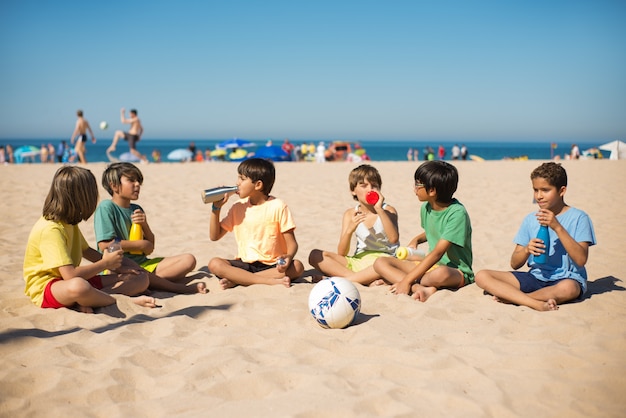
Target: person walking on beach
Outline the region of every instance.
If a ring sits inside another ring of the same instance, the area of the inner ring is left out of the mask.
[[[380,257],[393,256],[399,245],[398,216],[395,208],[385,203],[385,199],[381,192],[382,179],[377,169],[371,165],[363,164],[352,170],[349,176],[349,187],[352,195],[357,204],[348,208],[343,215],[341,230],[336,252],[327,251],[316,249],[312,250],[309,256],[309,264],[322,273],[328,276],[339,276],[364,285],[383,284],[376,282],[380,277],[374,270],[372,266],[375,260]],[[348,255],[353,234],[356,238],[356,248],[353,256]],[[367,201],[372,192],[379,196],[373,204]],[[322,277],[316,277],[313,281],[319,281]]]
[[[464,144],[462,144],[461,149],[461,159],[463,160],[467,160],[468,156],[468,149],[466,145]]]
[[[122,123],[131,125],[127,133],[121,130],[116,131],[111,145],[106,151],[107,155],[115,151],[118,141],[123,138],[124,140],[128,142],[129,148],[131,153],[142,161],[147,162],[147,158],[136,149],[136,143],[140,140],[143,133],[143,127],[140,120],[137,116],[137,110],[132,108],[129,112],[129,118],[126,118],[125,108],[121,108],[120,114]]]
[[[102,185],[113,198],[101,201],[95,212],[94,221],[95,234],[98,248],[104,253],[111,244],[117,242],[125,252],[124,256],[129,259],[136,268],[149,271],[150,288],[175,293],[191,294],[196,293],[206,293],[206,286],[203,282],[188,286],[182,282],[186,277],[196,266],[196,258],[191,254],[182,254],[174,256],[147,258],[154,250],[155,236],[148,223],[146,215],[142,207],[131,202],[138,199],[143,177],[142,173],[135,165],[125,162],[111,163],[102,174]],[[140,224],[144,239],[130,241],[130,229],[132,224]]]
[[[228,199],[229,195],[218,201],[213,203],[210,218],[210,240],[215,241],[220,239],[228,232],[234,232],[238,248],[237,259],[212,258],[208,264],[209,271],[218,277],[221,288],[226,289],[241,285],[265,284],[291,286],[291,281],[300,277],[304,271],[304,265],[294,257],[299,247],[294,234],[295,226],[290,210],[282,200],[270,195],[275,179],[275,167],[271,161],[259,158],[251,158],[240,163],[238,167],[237,193],[241,199],[234,203],[224,218],[220,222],[220,211]]]
[[[396,294],[412,294],[414,299],[424,302],[440,288],[457,289],[474,282],[474,274],[472,270],[473,257],[471,240],[472,230],[470,219],[465,207],[453,196],[458,184],[458,171],[452,164],[442,161],[429,161],[420,165],[414,175],[416,196],[423,202],[420,215],[423,232],[412,239],[407,246],[415,248],[422,243],[428,242],[429,251],[422,261],[402,260],[392,257],[380,257],[374,263],[374,269],[384,280],[392,284],[391,291]]]
[[[492,295],[496,300],[529,307],[539,311],[556,310],[559,304],[575,300],[581,300],[587,289],[587,273],[584,266],[588,260],[589,247],[596,244],[596,238],[590,217],[584,212],[565,204],[564,197],[567,187],[567,175],[565,170],[559,163],[547,162],[536,168],[530,175],[535,199],[539,206],[539,210],[529,214],[525,217],[514,239],[515,247],[510,262],[512,269],[517,270],[527,263],[530,270],[525,272],[484,270],[479,271],[476,276],[476,284]],[[549,243],[536,238],[541,224],[549,227]],[[548,255],[545,263],[538,262],[536,257],[543,254]]]
[[[25,292],[34,304],[43,308],[71,308],[76,306],[79,311],[93,314],[93,308],[115,304],[116,300],[111,294],[133,296],[133,302],[143,307],[156,307],[155,298],[147,296],[138,296],[146,290],[149,282],[147,273],[133,269],[125,262],[121,250],[106,251],[101,254],[89,246],[78,227],[78,223],[86,220],[94,213],[98,200],[98,186],[95,178],[89,170],[75,166],[62,166],[55,174],[43,207],[41,218],[34,225],[28,238],[24,260],[23,275],[25,282]],[[80,266],[83,257],[92,263]],[[108,269],[112,273],[103,275],[98,273]]]
[[[87,120],[84,118],[82,110],[77,110],[77,120],[75,128],[70,141],[73,146],[75,139],[77,142],[75,147],[75,151],[78,156],[81,163],[86,165],[87,161],[85,156],[86,152],[86,148],[85,145],[87,141],[87,130],[90,134],[92,139],[92,143],[96,144],[96,139],[90,126]]]

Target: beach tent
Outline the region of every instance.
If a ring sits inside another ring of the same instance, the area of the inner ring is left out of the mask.
[[[599,149],[606,151],[610,151],[610,155],[609,159],[614,160],[622,159],[626,159],[626,143],[619,140],[616,140],[603,145],[599,146]]]

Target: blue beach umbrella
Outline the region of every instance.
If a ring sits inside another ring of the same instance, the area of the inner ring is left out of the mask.
[[[216,148],[219,149],[242,148],[253,147],[257,145],[250,141],[237,138],[232,138],[234,139],[227,140],[220,143],[216,145]]]
[[[254,157],[257,158],[269,159],[269,160],[277,162],[280,161],[290,161],[290,157],[280,146],[274,145],[266,146],[260,148],[255,152]]]

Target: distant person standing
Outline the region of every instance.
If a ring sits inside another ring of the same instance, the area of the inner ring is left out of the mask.
[[[459,147],[458,144],[454,144],[454,145],[451,150],[452,160],[458,160],[460,156],[461,152]]]
[[[324,142],[319,142],[318,146],[317,147],[316,153],[315,155],[317,164],[318,163],[325,163],[326,161],[325,155],[326,151],[326,148]]]
[[[62,140],[57,147],[56,152],[56,158],[58,163],[62,163],[63,162],[63,158],[66,151],[67,146],[67,142],[64,140]]]
[[[461,156],[462,160],[467,160],[468,154],[468,150],[465,144],[464,143],[461,147]]]
[[[115,151],[118,141],[122,138],[126,141],[128,141],[130,152],[143,161],[147,161],[146,157],[137,151],[136,147],[136,143],[140,140],[143,133],[143,127],[140,120],[137,116],[137,110],[131,109],[129,113],[130,117],[126,118],[125,108],[121,108],[120,115],[121,113],[121,122],[125,124],[131,124],[128,133],[120,130],[116,131],[111,146],[106,150],[107,155]]]
[[[83,111],[78,109],[77,114],[77,119],[76,126],[71,138],[71,143],[73,146],[75,139],[76,141],[75,151],[78,156],[81,163],[85,164],[87,161],[85,156],[86,152],[86,148],[85,145],[87,141],[87,131],[89,132],[92,138],[92,143],[96,144],[96,139],[90,126],[87,120],[83,116]]]
[[[580,159],[580,151],[578,146],[576,145],[578,144],[572,144],[570,155],[570,159],[574,160],[575,159]]]
[[[440,160],[444,160],[446,155],[446,151],[444,146],[443,145],[439,145],[438,150],[438,159]]]
[[[412,161],[413,159],[413,149],[411,148],[409,148],[407,152],[407,159],[408,161]]]

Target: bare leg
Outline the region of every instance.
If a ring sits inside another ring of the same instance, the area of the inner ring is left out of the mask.
[[[215,257],[208,263],[209,271],[220,278],[220,286],[225,289],[240,285],[246,286],[255,284],[282,285],[286,287],[291,287],[291,280],[300,277],[305,270],[301,262],[294,259],[285,273],[280,273],[276,268],[272,268],[255,273],[252,273],[237,267],[232,266],[227,260]]]
[[[150,287],[161,290],[186,294],[199,293],[203,294],[207,293],[206,284],[202,282],[189,286],[182,283],[175,282],[182,279],[195,268],[196,260],[194,256],[190,254],[182,254],[176,256],[166,257],[158,264],[156,270],[151,274],[150,283]]]
[[[476,275],[476,284],[483,289],[497,298],[517,305],[526,306],[539,311],[558,310],[557,301],[553,298],[549,298],[541,300],[534,297],[521,291],[520,286],[518,281],[512,273],[503,271],[481,270]]]
[[[112,143],[106,151],[107,155],[108,154],[115,151],[116,150],[116,146],[119,140],[124,137],[124,132],[119,130],[117,131],[116,131],[113,138]]]
[[[322,273],[328,276],[341,277],[346,277],[354,273],[346,267],[348,263],[346,258],[338,254],[321,250],[315,249],[311,251],[309,258],[309,264]]]

